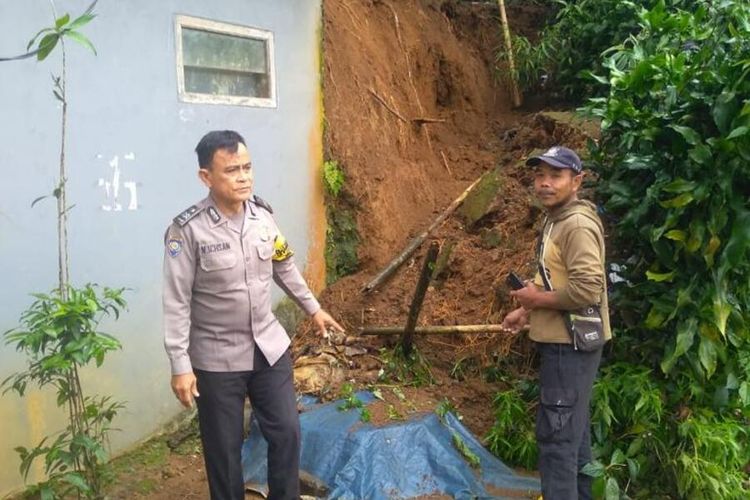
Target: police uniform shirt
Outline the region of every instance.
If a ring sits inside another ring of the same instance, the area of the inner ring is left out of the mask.
[[[321,308],[296,266],[290,251],[272,216],[270,207],[255,196],[245,203],[244,224],[239,225],[222,215],[210,196],[176,216],[165,235],[163,299],[165,344],[173,375],[191,372],[193,368],[219,372],[252,370],[255,345],[260,349],[272,366],[290,345],[289,337],[272,312],[271,279],[310,316]]]

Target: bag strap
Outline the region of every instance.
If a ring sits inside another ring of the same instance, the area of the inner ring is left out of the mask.
[[[544,264],[544,258],[546,251],[547,242],[551,234],[554,222],[549,222],[549,228],[547,229],[548,218],[545,219],[539,238],[537,246],[537,263],[538,271],[542,279],[546,291],[555,291],[547,274],[545,265]],[[545,235],[545,229],[546,231],[546,238]]]

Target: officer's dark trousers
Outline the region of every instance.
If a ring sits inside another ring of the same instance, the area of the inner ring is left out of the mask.
[[[592,388],[601,359],[601,349],[588,353],[574,350],[572,345],[536,343],[540,358],[540,403],[537,414],[536,433],[539,450],[539,466],[544,500],[572,500],[592,498],[592,479],[579,471],[591,459],[590,418],[590,404]]]
[[[268,468],[269,500],[299,499],[299,482],[300,429],[294,389],[291,359],[288,351],[271,367],[256,345],[253,371],[233,372],[209,372],[195,369],[200,396],[197,400],[200,428],[210,492],[211,500],[244,500],[244,483],[241,465],[241,449],[244,437],[243,428],[243,413],[245,398],[249,396],[252,407],[253,417],[257,419],[261,431],[268,444]]]

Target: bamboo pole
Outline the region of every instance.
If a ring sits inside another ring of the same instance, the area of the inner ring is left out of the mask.
[[[402,347],[402,352],[406,357],[410,354],[412,347],[414,330],[416,326],[417,321],[432,274],[432,268],[438,256],[439,248],[438,243],[433,241],[426,255],[408,315],[406,325],[399,340]]]
[[[423,335],[440,334],[438,335],[457,334],[471,334],[494,333],[511,333],[500,324],[481,324],[479,325],[473,325],[421,326],[414,329],[414,334]],[[392,335],[402,334],[404,331],[404,327],[398,326],[383,326],[379,327],[373,326],[364,326],[358,334],[371,336]]]
[[[514,107],[520,107],[522,103],[522,97],[517,84],[513,50],[506,12],[504,0],[498,0],[498,4],[500,12],[501,23],[503,31],[510,73],[510,79],[511,95]]]
[[[380,285],[398,269],[422,243],[430,233],[442,224],[460,205],[481,180],[484,175],[478,178],[435,219],[427,229],[411,240],[405,249],[396,257],[374,278],[362,289],[362,293],[369,293]]]

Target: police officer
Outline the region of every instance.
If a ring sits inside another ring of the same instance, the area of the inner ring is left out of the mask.
[[[299,499],[300,431],[289,346],[291,341],[271,310],[271,281],[275,281],[312,319],[322,334],[327,328],[344,331],[319,305],[294,263],[292,252],[273,219],[271,207],[253,193],[253,170],[244,139],[235,131],[213,131],[205,135],[196,147],[199,165],[199,179],[209,188],[209,196],[176,216],[165,235],[163,299],[165,346],[171,365],[171,388],[183,406],[191,407],[196,400],[210,492],[212,500],[244,500],[244,484],[241,465],[241,447],[243,439],[243,409],[246,396],[250,398],[254,415],[268,444],[268,482],[270,499]]]

